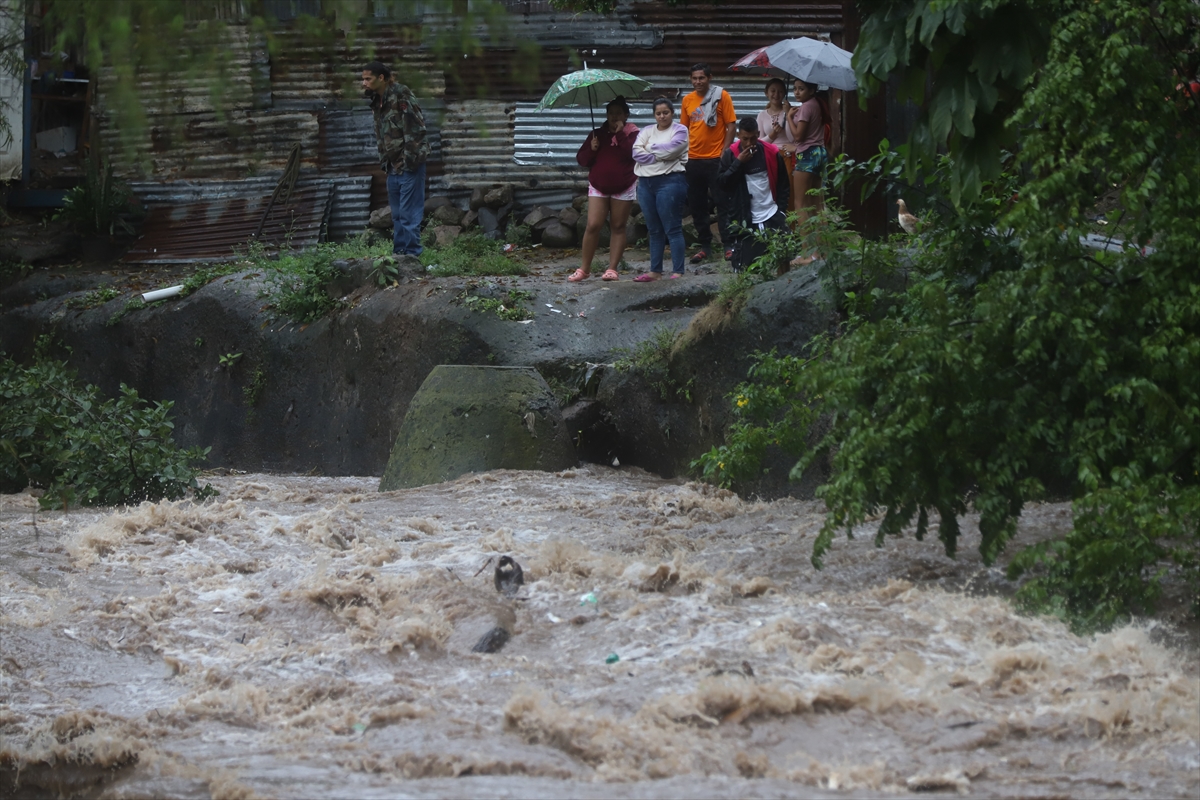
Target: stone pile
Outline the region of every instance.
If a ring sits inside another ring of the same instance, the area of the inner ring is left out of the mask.
[[[497,184],[490,187],[476,187],[471,193],[466,211],[458,208],[448,196],[433,196],[424,205],[425,227],[432,230],[437,247],[445,247],[461,234],[480,232],[487,238],[501,241],[528,236],[529,243],[552,249],[579,247],[586,229],[589,198],[586,194],[575,197],[569,205],[559,209],[541,205],[526,209],[521,207],[515,199],[513,185]],[[627,240],[630,246],[647,239],[648,233],[639,205],[635,200],[627,228]],[[370,227],[385,231],[391,228],[390,210],[385,207],[371,212]],[[695,229],[688,216],[684,221],[684,233],[689,245],[697,240]],[[600,233],[599,247],[609,247],[610,231],[607,222]]]

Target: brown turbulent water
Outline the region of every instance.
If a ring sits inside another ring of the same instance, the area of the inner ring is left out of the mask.
[[[223,495],[205,504],[166,502],[121,510],[36,514],[28,494],[0,498],[0,796],[173,797],[480,797],[880,796],[934,791],[1000,797],[1197,797],[1200,792],[1200,687],[1196,649],[1173,650],[1146,624],[1087,639],[1071,635],[1058,621],[1020,617],[994,591],[1001,579],[974,561],[970,533],[954,562],[934,544],[902,540],[875,550],[870,534],[838,542],[824,572],[813,571],[807,557],[822,518],[817,504],[792,501],[756,503],[707,487],[663,480],[635,471],[586,467],[558,474],[494,472],[415,490],[378,494],[375,479],[245,475],[214,478]],[[523,565],[526,583],[511,601],[493,588],[493,566],[504,553]],[[1023,537],[1063,528],[1070,508],[1044,504],[1026,514]],[[496,626],[513,634],[500,653],[473,653],[475,642]]]

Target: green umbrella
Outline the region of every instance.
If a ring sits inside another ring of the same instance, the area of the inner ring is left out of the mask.
[[[536,111],[560,107],[581,105],[586,101],[593,112],[592,122],[594,127],[594,104],[605,103],[618,97],[636,97],[652,86],[650,82],[628,73],[610,69],[590,69],[586,68],[562,76],[550,88],[536,107]]]

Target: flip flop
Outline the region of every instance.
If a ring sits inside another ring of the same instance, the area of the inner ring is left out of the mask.
[[[658,280],[660,276],[659,273],[647,272],[637,275],[633,280],[636,282],[650,282]]]
[[[675,279],[679,279],[683,277],[682,273],[675,273],[673,272],[669,277],[668,279],[674,280]]]
[[[581,268],[576,270],[573,274],[569,276],[567,280],[570,282],[578,282],[586,279],[590,276],[590,272],[584,270]]]
[[[612,269],[607,269],[603,274],[601,278],[604,281],[619,281],[619,275],[616,270]]]

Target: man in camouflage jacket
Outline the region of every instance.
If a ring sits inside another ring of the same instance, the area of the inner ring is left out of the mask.
[[[423,113],[409,87],[391,80],[391,71],[380,62],[373,61],[362,70],[362,84],[366,95],[370,98],[381,165],[387,174],[388,195],[393,224],[394,254],[419,255],[422,251],[420,232],[424,206],[426,166],[429,150]]]

